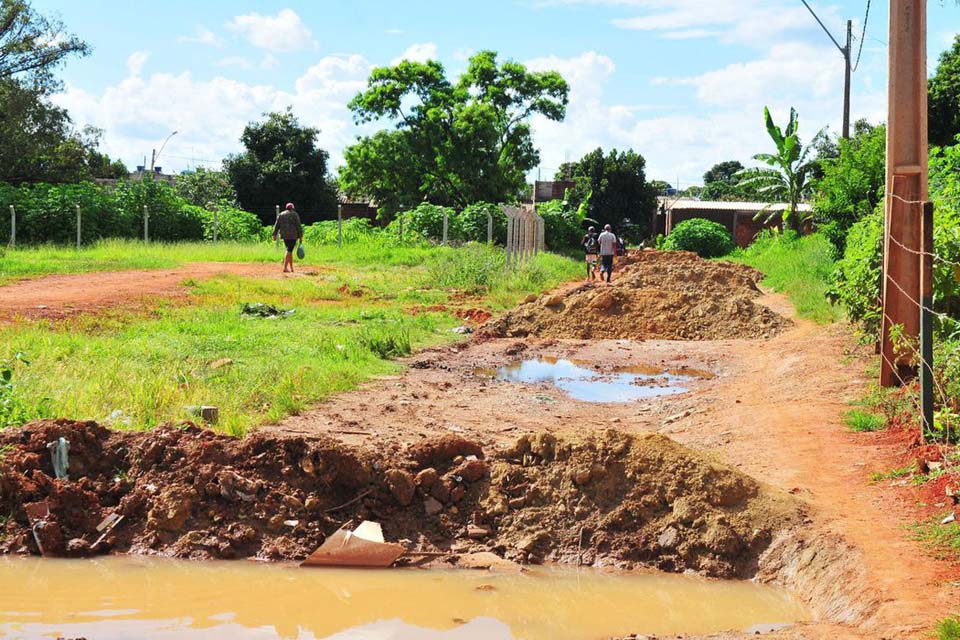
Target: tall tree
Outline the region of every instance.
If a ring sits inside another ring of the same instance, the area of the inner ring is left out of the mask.
[[[226,172],[209,170],[201,167],[194,171],[182,174],[176,177],[174,186],[176,194],[191,204],[211,210],[237,206],[237,196],[229,176]]]
[[[730,185],[735,185],[741,180],[737,174],[745,168],[738,160],[731,160],[722,162],[716,164],[703,174],[703,179],[704,185],[719,182],[723,182]]]
[[[525,176],[540,160],[533,143],[529,119],[536,114],[558,122],[564,118],[569,86],[557,72],[530,72],[521,64],[509,61],[498,64],[496,53],[486,50],[471,57],[467,70],[455,83],[447,79],[443,66],[438,61],[419,62],[403,61],[396,66],[373,69],[366,89],[349,103],[358,123],[386,120],[396,125],[393,129],[362,138],[345,152],[346,164],[339,177],[344,192],[373,198],[387,214],[425,199],[439,205],[463,207],[478,201],[498,202],[516,199],[525,187]]]
[[[265,121],[251,123],[246,126],[241,137],[246,152],[229,156],[224,162],[224,168],[229,177],[242,209],[256,213],[264,223],[272,223],[276,206],[290,201],[296,205],[305,223],[336,216],[336,194],[328,179],[327,170],[328,152],[317,147],[316,138],[320,130],[302,125],[289,107],[286,111],[265,114]]]
[[[767,213],[768,221],[780,216],[785,227],[800,232],[807,217],[799,212],[799,204],[809,194],[814,164],[808,157],[812,147],[804,147],[800,141],[798,133],[799,125],[796,110],[791,108],[789,121],[783,130],[774,123],[768,107],[764,107],[765,123],[768,133],[776,148],[776,152],[772,154],[767,153],[755,154],[754,159],[767,164],[769,168],[751,169],[744,170],[741,174],[746,176],[742,183],[746,186],[756,188],[758,193],[769,203],[757,216]],[[779,202],[786,203],[784,210],[771,210],[769,206]]]
[[[74,35],[67,33],[62,22],[37,14],[26,0],[0,0],[0,79],[29,79],[32,84],[49,86],[56,83],[51,72],[69,57],[75,55],[86,56],[91,50],[87,44]]]
[[[941,54],[935,73],[928,81],[928,138],[931,145],[946,146],[955,144],[957,135],[960,134],[960,33],[954,39],[952,47]]]
[[[650,233],[649,223],[656,210],[657,185],[646,180],[644,157],[630,149],[621,153],[615,149],[606,154],[601,148],[597,148],[567,168],[569,177],[577,185],[568,196],[570,206],[575,208],[584,202],[588,203],[586,216],[603,224],[610,223],[631,241],[638,241]]]

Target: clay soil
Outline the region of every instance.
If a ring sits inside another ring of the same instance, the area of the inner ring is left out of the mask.
[[[798,321],[781,296],[761,295],[751,272],[723,267],[741,313],[732,337],[697,341],[697,314],[689,312],[691,332],[677,340],[654,339],[651,333],[584,340],[571,323],[572,336],[550,337],[552,329],[488,331],[469,342],[415,354],[403,375],[380,378],[238,442],[190,425],[137,434],[112,432],[90,423],[48,422],[0,433],[0,512],[10,513],[0,545],[5,552],[38,553],[25,506],[46,500],[54,526],[41,529],[41,541],[56,553],[70,555],[126,551],[195,557],[302,558],[345,521],[367,518],[382,521],[388,539],[405,540],[410,548],[451,552],[449,562],[481,550],[521,563],[549,561],[700,572],[708,575],[750,577],[787,586],[806,603],[817,621],[776,633],[783,638],[927,638],[933,622],[955,612],[960,598],[958,566],[936,560],[913,540],[906,525],[948,505],[944,497],[870,481],[871,474],[902,465],[908,442],[891,434],[854,434],[842,426],[842,413],[866,392],[866,354],[854,349],[849,327]],[[711,372],[691,382],[687,393],[622,404],[575,402],[551,384],[519,384],[492,379],[490,369],[533,358],[564,358],[588,362],[604,371],[645,364],[661,370]],[[520,308],[557,316],[549,307],[589,304],[642,278],[625,270],[622,285],[569,287],[560,292],[560,306],[533,300]],[[61,436],[70,440],[71,482],[54,479],[46,444]],[[125,519],[97,545],[96,523],[111,512]],[[689,258],[682,257],[674,277],[691,272]],[[687,305],[701,305],[691,287]]]
[[[184,282],[190,280],[201,280],[221,275],[235,275],[249,277],[280,277],[277,265],[230,263],[193,263],[180,268],[161,270],[137,270],[60,275],[24,280],[0,287],[0,321],[51,319],[57,320],[84,313],[97,313],[120,307],[128,310],[145,309],[154,304],[158,298],[177,300],[186,296],[188,290]]]

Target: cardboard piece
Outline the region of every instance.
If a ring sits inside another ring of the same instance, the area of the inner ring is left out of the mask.
[[[322,545],[301,563],[300,567],[331,566],[360,567],[389,567],[407,552],[401,544],[385,543],[380,523],[365,520],[353,531],[347,530],[343,527],[327,538]]]

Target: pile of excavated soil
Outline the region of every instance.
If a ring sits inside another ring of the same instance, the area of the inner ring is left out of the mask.
[[[657,339],[700,340],[771,337],[791,322],[770,309],[753,301],[762,293],[757,286],[762,277],[760,272],[743,264],[709,261],[687,252],[664,252],[648,250],[630,253],[631,262],[616,274],[612,283],[588,283],[562,294],[547,294],[527,301],[503,317],[485,325],[483,333],[497,337],[526,337],[589,339]]]
[[[451,435],[424,440],[406,448],[357,450],[329,438],[251,436],[240,441],[192,426],[166,427],[145,433],[113,432],[94,423],[57,420],[0,431],[0,513],[11,515],[0,527],[0,552],[39,554],[38,537],[46,555],[73,556],[125,552],[199,558],[303,559],[346,521],[379,520],[388,540],[403,540],[422,551],[491,552],[517,562],[537,563],[549,560],[589,565],[646,566],[724,577],[753,575],[758,558],[777,532],[794,525],[802,513],[792,497],[774,494],[738,471],[710,462],[659,434],[633,436],[613,431],[573,442],[546,434],[522,438],[506,451],[486,452],[479,444]],[[55,479],[47,444],[62,436],[70,442],[69,479]],[[97,525],[111,513],[125,517],[98,543]],[[51,511],[44,523],[32,530],[28,513],[44,502]]]

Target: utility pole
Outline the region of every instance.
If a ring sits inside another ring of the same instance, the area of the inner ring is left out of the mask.
[[[845,140],[849,138],[850,104],[851,84],[852,21],[848,19],[847,24],[846,46],[841,46],[810,6],[806,0],[801,0],[805,6],[844,57],[845,71],[844,102],[842,136]]]
[[[892,338],[893,328],[899,325],[903,337],[912,344],[919,337],[923,302],[921,280],[929,283],[930,273],[921,278],[921,270],[931,270],[931,262],[923,260],[925,248],[923,242],[924,214],[928,197],[926,26],[926,0],[891,0],[889,26],[888,116],[884,234],[883,285],[880,384],[886,387],[896,386],[917,375],[911,354],[898,352]]]

